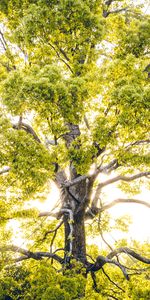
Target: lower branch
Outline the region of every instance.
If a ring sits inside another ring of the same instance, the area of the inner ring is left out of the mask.
[[[150,264],[150,259],[144,257],[140,255],[134,251],[126,247],[122,247],[110,252],[106,257],[102,256],[101,255],[97,257],[96,262],[92,264],[91,262],[87,267],[87,273],[90,272],[96,272],[99,270],[103,268],[103,267],[106,263],[113,264],[120,268],[123,274],[128,281],[129,279],[129,275],[127,274],[126,267],[119,263],[119,261],[113,260],[111,259],[118,254],[123,253],[124,253],[131,256],[144,263],[149,264]]]

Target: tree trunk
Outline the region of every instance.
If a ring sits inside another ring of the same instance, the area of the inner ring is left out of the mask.
[[[84,219],[82,216],[82,219],[78,218],[76,219],[75,217],[74,222],[73,229],[74,227],[73,234],[73,248],[72,253],[74,258],[81,261],[84,263],[86,262],[86,247],[85,230]]]
[[[68,211],[68,215],[64,214],[65,240],[65,245],[64,247],[66,252],[65,257],[68,253],[76,259],[84,263],[86,262],[86,248],[85,229],[84,218],[86,206],[82,205],[87,191],[87,185],[86,180],[69,188],[64,190],[64,195],[62,209]],[[66,123],[67,129],[68,127],[68,132],[64,136],[65,143],[67,148],[69,149],[75,139],[80,136],[80,131],[79,126],[72,123]],[[70,161],[69,176],[69,180],[73,180],[79,176],[78,172],[74,166],[72,161]],[[74,146],[78,150],[80,147],[80,142]],[[69,211],[73,215],[73,219],[71,220],[69,215]],[[79,208],[83,206],[82,210]]]
[[[77,212],[84,198],[86,189],[86,182],[82,182],[78,185],[73,187],[72,189],[70,188],[69,194],[65,202],[66,202],[68,206],[67,208],[70,209],[73,214],[72,231],[72,237],[70,234],[71,229],[70,228],[70,223],[69,212],[67,218],[66,214],[64,217],[65,233],[65,248],[66,252],[71,252],[71,254],[75,259],[79,260],[84,263],[86,262],[86,247],[85,230],[84,217],[85,213],[85,209],[82,209]]]

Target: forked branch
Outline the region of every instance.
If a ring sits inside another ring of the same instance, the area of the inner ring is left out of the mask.
[[[91,264],[88,265],[87,269],[87,273],[90,272],[91,272],[91,274],[98,271],[98,270],[103,269],[103,266],[108,263],[111,264],[113,264],[120,268],[123,274],[127,280],[129,280],[129,276],[126,269],[126,266],[122,265],[119,261],[113,260],[113,257],[118,255],[116,254],[119,254],[124,253],[133,257],[137,259],[137,260],[142,262],[146,264],[150,264],[150,259],[147,258],[126,247],[122,247],[110,252],[106,257],[99,255],[96,260],[95,263]]]

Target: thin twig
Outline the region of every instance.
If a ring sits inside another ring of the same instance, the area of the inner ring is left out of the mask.
[[[106,277],[107,277],[109,281],[119,289],[124,292],[126,291],[123,289],[113,281],[105,271],[103,267],[102,266],[102,271]]]

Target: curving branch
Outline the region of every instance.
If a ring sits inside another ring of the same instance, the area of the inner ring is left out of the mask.
[[[92,202],[93,206],[89,207],[87,211],[86,210],[85,218],[86,220],[91,219],[92,219],[99,213],[101,213],[106,210],[109,209],[118,204],[126,203],[133,204],[138,204],[143,205],[149,208],[150,208],[150,204],[147,202],[142,200],[136,199],[132,199],[118,198],[107,204],[102,206],[103,207],[98,208],[97,206],[94,206],[94,202]]]
[[[13,128],[18,130],[21,129],[22,129],[33,136],[34,139],[39,143],[41,143],[41,141],[37,135],[36,133],[31,126],[21,121],[22,122],[20,122],[17,124],[13,124]]]
[[[50,246],[50,252],[52,255],[52,250],[53,244],[57,234],[58,229],[61,227],[64,222],[63,220],[62,220],[55,229],[47,232],[46,233],[44,238],[46,238],[46,236],[50,233],[54,232],[54,234],[51,241]]]
[[[147,202],[142,200],[136,199],[127,199],[119,198],[114,200],[108,204],[105,205],[100,208],[99,207],[99,212],[102,212],[113,207],[114,206],[121,203],[131,203],[140,204],[145,206],[149,208],[150,208],[150,204]]]
[[[101,255],[100,254],[97,258],[95,263],[94,264],[90,264],[87,268],[87,273],[90,272],[96,272],[100,270],[106,263],[113,264],[120,268],[124,275],[127,280],[129,280],[129,276],[128,275],[125,267],[121,265],[118,261],[112,260],[107,256],[108,257],[105,257]]]
[[[64,223],[63,219],[55,228],[55,229],[47,231],[46,233],[45,231],[44,237],[40,240],[38,241],[43,242],[44,242],[48,235],[52,233],[54,233],[54,237],[55,239],[58,230],[62,225]],[[50,252],[52,253],[52,249]]]
[[[102,166],[102,164],[98,167],[93,175],[94,178],[96,176],[100,173],[109,174],[111,171],[117,169],[120,165],[119,166],[118,161],[117,159],[113,159],[111,162],[106,165]],[[103,164],[103,161],[102,162]]]
[[[22,254],[28,258],[40,259],[40,257],[36,254],[30,251],[14,245],[7,245],[9,246],[4,246],[0,248],[1,253],[2,252],[5,252],[10,251]]]
[[[98,185],[98,189],[99,187],[100,189],[110,184],[112,184],[119,181],[131,182],[132,181],[138,179],[142,177],[146,177],[146,176],[150,175],[150,172],[148,171],[146,172],[142,172],[138,174],[128,177],[121,175],[119,175],[111,179],[106,180],[108,181],[103,182]]]
[[[136,141],[127,145],[126,148],[127,149],[133,147],[131,146],[135,146],[145,144],[149,144],[150,142],[150,140],[148,139],[144,140],[142,140]]]
[[[132,250],[127,247],[123,247],[119,248],[109,253],[107,256],[108,259],[111,259],[118,254],[124,253],[133,257],[142,262],[146,264],[150,264],[150,259],[144,257]]]

